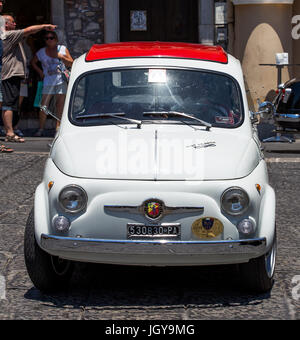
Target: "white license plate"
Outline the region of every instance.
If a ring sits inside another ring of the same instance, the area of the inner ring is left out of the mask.
[[[165,223],[158,225],[133,224],[129,223],[127,226],[127,239],[150,239],[154,240],[161,239],[170,239],[179,240],[181,237],[181,226],[179,223],[169,224]]]

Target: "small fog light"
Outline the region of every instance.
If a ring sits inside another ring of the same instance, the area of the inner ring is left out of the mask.
[[[238,224],[237,228],[241,234],[248,235],[253,233],[254,231],[254,226],[253,222],[249,219],[244,219]]]
[[[56,230],[60,232],[64,232],[68,231],[70,227],[70,223],[69,219],[63,216],[57,216],[56,218],[55,216],[53,223]]]

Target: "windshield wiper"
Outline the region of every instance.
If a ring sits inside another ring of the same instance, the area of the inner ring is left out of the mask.
[[[122,112],[118,112],[120,113],[109,113],[91,114],[81,115],[76,117],[76,119],[84,119],[103,118],[116,118],[127,121],[131,123],[137,124],[137,128],[141,128],[142,121],[133,119],[126,117],[122,117],[126,114]]]
[[[146,116],[161,116],[165,115],[169,117],[170,116],[175,116],[187,118],[200,122],[202,125],[206,126],[206,130],[209,131],[209,130],[212,126],[213,125],[200,119],[191,115],[182,112],[172,111],[154,111],[152,112],[143,112],[143,115]]]

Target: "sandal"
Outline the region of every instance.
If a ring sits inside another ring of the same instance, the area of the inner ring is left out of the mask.
[[[17,130],[14,130],[14,133],[20,137],[24,137],[24,136],[23,132],[19,129],[15,129]]]
[[[4,145],[0,145],[0,153],[10,153],[14,151],[13,149],[9,148]]]
[[[13,135],[9,136],[11,135],[6,135],[5,141],[8,142],[23,143],[25,142],[25,139],[21,138],[18,136],[14,134]]]

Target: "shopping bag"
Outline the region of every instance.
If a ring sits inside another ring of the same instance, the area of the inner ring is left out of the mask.
[[[41,103],[42,99],[43,82],[44,81],[39,81],[37,84],[37,89],[35,98],[34,103],[33,107],[40,108]]]

